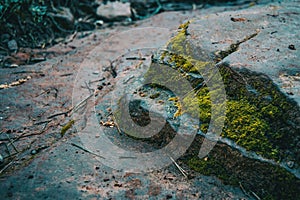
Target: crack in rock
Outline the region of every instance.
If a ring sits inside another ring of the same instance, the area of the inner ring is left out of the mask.
[[[243,40],[235,42],[236,43],[231,44],[229,48],[226,50],[222,50],[215,52],[216,57],[216,61],[221,61],[228,56],[233,53],[237,51],[240,45],[240,44],[244,43],[257,36],[259,32],[259,30],[256,30],[256,32],[250,35],[246,36]]]

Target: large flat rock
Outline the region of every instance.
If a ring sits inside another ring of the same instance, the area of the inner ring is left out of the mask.
[[[147,174],[135,174],[111,169],[100,163],[96,157],[71,144],[75,143],[83,146],[77,136],[75,127],[68,130],[62,139],[60,135],[62,129],[72,118],[63,114],[72,108],[72,91],[81,63],[89,56],[97,62],[100,54],[108,55],[103,62],[109,63],[109,55],[122,56],[127,46],[122,46],[123,42],[128,44],[131,40],[126,41],[126,37],[120,38],[121,42],[100,51],[99,46],[110,38],[121,33],[125,36],[124,32],[133,29],[151,26],[156,27],[165,27],[176,30],[179,24],[198,15],[199,11],[185,13],[175,12],[161,14],[128,27],[117,26],[110,29],[84,33],[79,33],[73,41],[66,44],[59,44],[47,50],[56,54],[44,62],[29,66],[22,66],[22,68],[1,68],[1,84],[8,83],[25,77],[30,73],[31,79],[20,85],[16,85],[10,88],[1,90],[1,130],[8,133],[11,138],[15,139],[22,134],[21,140],[15,140],[14,145],[22,152],[10,161],[5,155],[4,162],[1,166],[1,180],[0,189],[2,198],[9,199],[124,199],[146,199],[151,198],[156,199],[199,198],[212,199],[216,198],[245,199],[253,199],[243,193],[239,187],[226,185],[216,178],[197,174],[195,179],[187,181],[173,164],[167,169],[155,171]],[[93,71],[88,71],[90,80],[94,80],[103,70],[96,67]],[[112,79],[104,80],[103,92],[112,90],[108,83]],[[143,41],[152,39],[142,37],[134,40],[140,44],[139,48],[144,48]],[[160,40],[162,46],[168,41],[163,35]],[[6,135],[1,134],[3,141],[7,142]],[[150,29],[145,29],[145,34],[151,34]],[[89,53],[98,48],[95,55]],[[86,86],[83,82],[81,86],[83,91]]]
[[[129,56],[127,49],[128,45],[133,45],[135,49],[143,49],[150,43],[156,48],[163,47],[168,41],[170,32],[176,35],[178,25],[190,19],[194,19],[188,28],[189,40],[212,57],[217,52],[228,51],[233,43],[240,46],[218,62],[227,62],[231,68],[237,71],[245,69],[266,75],[290,98],[299,103],[299,71],[299,37],[296,33],[299,22],[299,10],[295,2],[261,5],[241,10],[236,7],[222,7],[183,12],[168,12],[160,14],[127,27],[116,26],[110,29],[90,32],[88,37],[80,38],[81,32],[71,43],[55,45],[49,51],[60,51],[62,55],[56,56],[44,62],[31,66],[25,66],[21,69],[1,69],[1,82],[11,82],[30,73],[31,79],[22,84],[1,91],[1,129],[15,139],[21,134],[25,133],[24,139],[15,141],[15,145],[22,151],[11,163],[5,160],[4,167],[9,167],[2,171],[6,176],[1,177],[0,191],[4,191],[3,198],[10,199],[60,199],[64,198],[73,199],[251,199],[264,192],[264,183],[275,186],[269,191],[281,190],[281,186],[276,180],[284,178],[287,172],[270,163],[246,157],[224,144],[217,144],[212,153],[233,175],[238,174],[241,182],[236,186],[227,185],[213,176],[205,176],[191,171],[183,161],[181,166],[196,177],[190,180],[186,179],[175,165],[147,173],[134,173],[111,169],[100,162],[96,156],[81,149],[78,145],[84,146],[89,149],[88,145],[82,145],[79,136],[84,133],[72,126],[61,138],[61,131],[72,117],[63,114],[72,107],[72,91],[76,85],[88,93],[73,94],[79,102],[89,94],[89,88],[84,80],[92,80],[102,90],[98,94],[99,106],[102,97],[113,90],[113,86],[118,80],[125,84],[127,70],[135,76],[135,65],[118,72],[116,79],[105,74],[116,57]],[[86,76],[77,75],[77,71],[82,70],[82,63],[89,59],[94,61],[87,64]],[[158,34],[159,29],[149,28],[149,26],[169,29],[153,40],[145,36]],[[82,121],[94,114],[95,110],[91,108],[82,114]],[[278,172],[279,176],[264,180],[268,176]],[[134,31],[139,30],[139,37],[135,38]],[[111,138],[120,136],[115,127],[115,135]],[[117,42],[110,43],[111,38],[116,38]],[[3,142],[9,141],[3,133]],[[220,164],[217,169],[225,170]],[[108,43],[104,48],[100,48],[104,43]],[[140,51],[133,56],[140,56]],[[205,158],[204,163],[212,158]],[[290,175],[292,182],[295,177]],[[229,9],[238,11],[224,11]],[[133,36],[126,39],[126,35]]]
[[[198,17],[190,24],[189,29],[191,36],[191,42],[203,49],[213,53],[230,49],[230,45],[240,43],[238,48],[223,59],[222,62],[228,62],[232,68],[236,69],[245,68],[255,72],[262,73],[270,77],[278,86],[286,94],[300,105],[300,68],[299,64],[300,50],[300,38],[299,34],[300,16],[300,8],[298,4],[292,1],[287,1],[280,3],[274,3],[236,11],[231,11],[214,14],[203,15]]]

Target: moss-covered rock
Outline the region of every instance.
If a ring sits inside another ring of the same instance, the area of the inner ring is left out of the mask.
[[[206,175],[212,175],[221,179],[224,184],[228,184],[243,187],[246,192],[252,197],[254,193],[262,199],[300,199],[300,194],[298,190],[300,184],[300,180],[280,166],[276,166],[269,163],[263,162],[256,160],[249,159],[243,156],[236,150],[234,150],[223,144],[217,144],[207,157],[201,159],[197,156],[195,156],[199,150],[199,144],[201,144],[203,139],[197,136],[196,139],[190,149],[190,155],[185,157],[185,161],[191,169]]]
[[[294,119],[299,118],[299,109],[295,103],[286,97],[268,77],[262,74],[255,73],[245,69],[237,71],[232,69],[227,64],[217,66],[218,70],[222,76],[227,95],[227,102],[219,102],[219,106],[226,104],[226,113],[225,124],[221,136],[231,140],[248,151],[251,151],[265,158],[279,162],[286,161],[290,159],[295,161],[297,166],[299,165],[299,155],[296,148],[299,140],[299,127]],[[195,58],[195,50],[188,41],[188,26],[191,22],[187,22],[179,27],[179,31],[177,35],[173,37],[167,45],[168,51],[164,51],[157,60],[158,63],[162,63],[176,69],[181,73],[183,77],[188,79],[193,87],[194,91],[187,91],[185,97],[181,99],[173,98],[178,108],[178,112],[176,112],[176,117],[185,112],[200,119],[200,130],[205,134],[208,130],[209,124],[211,119],[212,95],[218,93],[218,89],[209,90],[206,80],[200,76],[204,69],[207,70],[216,67],[214,63],[207,61],[207,56],[202,60]],[[236,184],[241,180],[248,186],[247,189],[254,191],[251,183],[253,177],[245,178],[243,174],[243,171],[250,176],[271,176],[265,182],[260,178],[257,179],[265,183],[260,190],[255,190],[258,194],[267,199],[278,199],[278,195],[285,199],[292,199],[296,191],[296,187],[286,187],[286,185],[293,184],[299,185],[299,179],[281,167],[268,164],[253,166],[253,170],[258,170],[258,173],[251,174],[248,164],[241,168],[242,163],[235,164],[239,171],[223,161],[218,160],[218,156],[201,159],[195,156],[198,151],[194,151],[195,155],[187,159],[187,164],[193,169],[207,175],[215,175],[224,180],[225,183]],[[283,187],[290,191],[290,193],[283,192],[282,189],[278,190],[278,187]],[[192,78],[187,74],[199,74],[198,78]],[[266,172],[270,167],[273,173]],[[220,152],[226,156],[229,152]],[[199,147],[199,143],[193,144]],[[261,175],[259,171],[266,174]],[[251,161],[257,164],[258,161]],[[194,112],[199,109],[199,113]]]
[[[240,72],[234,71],[227,65],[218,66],[220,74],[222,75],[227,95],[227,103],[225,125],[221,136],[231,139],[247,150],[256,152],[266,158],[280,161],[284,156],[287,150],[295,144],[295,137],[297,137],[297,128],[291,127],[289,134],[281,129],[292,119],[289,115],[290,111],[297,107],[283,94],[279,90],[268,77],[245,70]],[[159,62],[167,64],[180,71],[183,77],[190,78],[185,74],[202,72],[206,68],[211,68],[216,67],[210,62],[194,59],[195,52],[188,41],[188,35],[187,31],[190,21],[186,23],[180,25],[178,34],[171,39],[167,46],[170,52],[166,51],[162,53]],[[194,117],[199,117],[201,122],[201,132],[207,132],[211,116],[211,95],[218,92],[217,88],[211,92],[203,78],[189,80],[195,91],[187,91],[187,95],[182,100],[185,109],[180,108],[180,113],[188,112]],[[199,114],[194,112],[196,107],[200,112]],[[282,139],[287,142],[283,147],[282,143]],[[176,117],[180,114],[176,112]]]

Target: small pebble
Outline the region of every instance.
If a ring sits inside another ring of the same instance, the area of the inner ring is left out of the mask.
[[[295,46],[292,44],[287,47],[291,50],[296,50]]]
[[[292,169],[294,166],[294,162],[292,161],[288,161],[287,164],[288,167]]]
[[[19,65],[14,63],[10,65],[9,64],[9,68],[15,68],[19,67]]]
[[[160,93],[156,93],[149,96],[151,97],[149,98],[154,99],[160,96]]]
[[[18,45],[16,41],[17,40],[11,40],[7,43],[9,50],[13,51],[17,51],[18,49]]]
[[[102,85],[98,85],[97,88],[98,90],[102,90],[103,88],[103,86]]]
[[[31,155],[33,155],[37,154],[37,152],[34,148],[31,152]]]
[[[142,97],[148,96],[145,94],[146,93],[141,92],[138,94]]]
[[[158,102],[156,103],[163,104],[164,104],[164,101],[162,100],[158,100]]]
[[[95,75],[97,75],[101,72],[97,71],[94,71],[93,74]]]
[[[101,26],[105,23],[104,22],[103,20],[97,20],[95,23],[95,25],[100,26]]]

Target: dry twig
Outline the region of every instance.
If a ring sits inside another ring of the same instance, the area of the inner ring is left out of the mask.
[[[71,145],[76,147],[86,152],[101,158],[106,159],[104,157],[93,152],[79,145],[74,143],[70,143]]]
[[[251,192],[253,195],[257,200],[261,200],[261,198],[256,194],[252,191]]]
[[[180,167],[176,161],[170,156],[169,157],[174,164],[179,170],[183,175],[185,178],[188,178],[188,174],[184,169]]]

